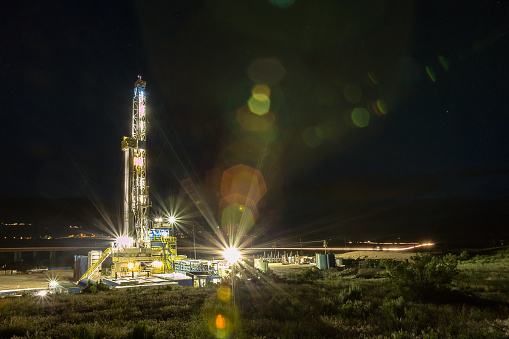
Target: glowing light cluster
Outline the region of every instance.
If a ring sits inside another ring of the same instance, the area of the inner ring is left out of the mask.
[[[116,238],[115,242],[117,246],[124,247],[130,247],[132,246],[134,242],[133,238],[125,236],[120,236]]]
[[[134,158],[134,162],[136,166],[141,167],[143,166],[143,158],[139,157],[135,157],[137,158]]]
[[[163,263],[159,261],[155,260],[157,261],[152,262],[152,267],[159,269],[160,268],[163,266]]]

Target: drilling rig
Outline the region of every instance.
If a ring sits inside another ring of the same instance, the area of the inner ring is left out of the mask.
[[[173,225],[159,217],[153,225],[149,218],[148,212],[151,205],[149,197],[149,187],[147,183],[147,163],[146,140],[147,132],[146,97],[145,91],[146,83],[139,75],[134,87],[131,136],[123,138],[121,145],[124,156],[124,203],[123,220],[120,235],[112,245],[101,254],[97,253],[85,273],[79,280],[106,275],[101,270],[102,265],[108,257],[112,257],[112,265],[109,271],[112,276],[119,277],[130,276],[134,277],[139,274],[164,273],[169,273],[173,271],[173,262],[177,257],[177,242],[172,233]]]
[[[134,85],[133,109],[132,124],[132,132],[131,137],[124,137],[121,145],[124,153],[124,203],[123,230],[122,234],[128,234],[133,225],[136,234],[135,243],[135,247],[150,247],[148,210],[151,205],[148,194],[147,177],[146,131],[147,127],[146,109],[146,100],[145,91],[146,83],[139,75],[137,80]]]

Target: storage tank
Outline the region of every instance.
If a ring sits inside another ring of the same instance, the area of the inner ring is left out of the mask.
[[[84,275],[88,268],[88,256],[79,255],[75,255],[74,258],[74,280],[77,280]]]
[[[335,256],[334,254],[326,254],[327,260],[327,268],[331,268],[336,267],[336,263]]]
[[[260,270],[265,273],[266,272],[268,271],[269,267],[268,262],[266,261],[260,260],[259,264],[260,266]]]
[[[316,254],[316,262],[318,269],[325,269],[329,268],[328,265],[327,259],[327,255],[325,254]]]

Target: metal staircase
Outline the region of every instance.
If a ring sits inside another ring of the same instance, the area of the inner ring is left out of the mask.
[[[90,267],[88,269],[85,273],[79,280],[79,281],[89,278],[102,264],[106,258],[108,258],[111,253],[111,248],[107,248],[103,253],[99,259]]]

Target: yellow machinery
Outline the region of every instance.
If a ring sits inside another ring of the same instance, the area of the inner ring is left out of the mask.
[[[118,277],[125,276],[146,275],[164,273],[169,273],[173,272],[173,262],[177,257],[177,241],[176,237],[171,236],[171,225],[156,224],[158,226],[149,230],[150,247],[140,247],[118,246],[112,248],[112,258],[113,262],[112,269],[112,275]]]

